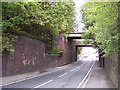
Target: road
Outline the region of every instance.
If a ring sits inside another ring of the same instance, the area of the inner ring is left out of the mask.
[[[3,88],[30,88],[34,89],[39,88],[78,88],[82,82],[87,73],[90,69],[94,62],[95,61],[78,61],[74,63],[69,65],[66,67],[58,71],[53,72],[45,75],[34,78],[27,80],[16,83],[9,85],[1,87]]]

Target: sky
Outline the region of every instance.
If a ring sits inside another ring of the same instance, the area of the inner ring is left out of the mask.
[[[95,56],[98,56],[98,50],[91,47],[85,47],[81,49],[83,50],[82,51],[80,56],[80,60],[83,60],[94,61],[99,59]],[[85,58],[83,57],[88,56]]]
[[[89,0],[74,0],[75,4],[75,13],[76,19],[75,24],[76,22],[75,27],[76,25],[75,30],[75,32],[82,32],[82,28],[83,29],[85,25],[82,23],[81,24],[82,18],[82,14],[80,12],[81,6],[87,2]]]
[[[74,0],[75,3],[78,7],[81,6],[89,0]]]
[[[89,1],[90,0],[74,0],[75,4],[75,11],[76,17],[76,21],[78,24],[78,29],[77,27],[78,32],[81,32],[83,27],[84,27],[84,24],[79,21],[82,21],[82,14],[80,12],[81,6],[85,4],[85,3]],[[92,60],[95,60],[97,55],[98,55],[97,49],[95,49],[91,47],[84,47],[86,48],[82,48],[82,53],[81,51],[82,57],[86,56],[87,56],[89,57],[84,59]],[[82,58],[82,59],[83,59],[83,58]]]

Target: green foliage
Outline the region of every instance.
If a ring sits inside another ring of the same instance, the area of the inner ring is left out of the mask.
[[[82,10],[84,22],[86,26],[87,30],[86,35],[83,36],[88,39],[91,38],[95,39],[94,40],[93,44],[103,50],[103,53],[104,51],[106,55],[109,55],[117,52],[118,51],[118,47],[120,47],[118,44],[118,40],[120,35],[118,32],[118,16],[119,10],[118,12],[120,4],[117,2],[94,2],[90,3],[91,2],[87,3],[83,6],[83,10]]]
[[[64,49],[53,47],[55,48],[51,48],[53,49],[48,53],[51,55],[60,55],[60,56],[64,53]]]
[[[78,54],[81,54],[82,48],[78,48]]]
[[[13,43],[16,37],[10,34],[3,34],[2,41],[1,40],[2,44],[2,49],[8,51],[10,51],[12,54],[14,51]]]
[[[63,33],[70,32],[73,30],[74,10],[74,4],[72,3],[63,3],[57,2],[53,3],[45,2],[2,2],[2,17],[3,41],[3,50],[6,49],[9,51],[13,50],[12,45],[13,42],[16,35],[22,35],[41,40],[47,43],[53,43],[51,42],[54,37],[58,35],[59,32],[65,32]]]

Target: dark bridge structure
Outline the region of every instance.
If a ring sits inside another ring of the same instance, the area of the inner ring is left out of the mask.
[[[66,33],[68,34],[67,38],[69,42],[75,42],[73,40],[77,39],[82,40],[83,39],[82,36],[84,33],[85,32],[81,32],[73,33],[75,32],[71,33]],[[76,43],[75,45],[75,49],[76,53],[75,51],[76,54],[75,61],[77,61],[77,55],[78,47],[94,47],[90,44],[86,44]],[[104,67],[104,61],[100,55],[99,53],[99,63],[100,67]],[[100,50],[98,48],[99,52],[100,54]]]
[[[82,40],[83,39],[82,36],[84,33],[85,32],[79,32],[77,33],[66,33],[68,34],[67,38],[69,42],[73,42],[73,40],[77,39]],[[76,54],[75,61],[77,61],[77,55],[78,47],[92,47],[92,45],[88,44],[90,45],[87,44],[75,43],[75,49],[76,53],[75,51]]]
[[[67,39],[68,37],[68,40],[73,39],[82,39],[82,36],[83,32],[78,32],[80,33],[67,33],[68,35]]]
[[[85,34],[82,32],[78,33],[68,33],[68,37],[67,35],[68,41],[71,41],[75,39],[83,39],[82,36],[82,34]],[[92,47],[92,45],[90,44],[76,44],[76,47]]]

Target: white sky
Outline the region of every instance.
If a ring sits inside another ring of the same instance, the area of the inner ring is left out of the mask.
[[[97,52],[97,49],[95,49],[91,47],[85,47],[82,49],[82,53],[88,55],[93,54]]]
[[[97,60],[99,59],[95,56],[98,56],[98,51],[97,53],[98,50],[91,47],[84,47],[82,50],[80,59],[82,60],[86,60],[91,61]],[[89,56],[86,58],[84,58],[84,56]]]
[[[78,32],[81,32],[83,27],[84,27],[84,24],[79,21],[82,21],[82,14],[80,12],[81,6],[87,2],[91,0],[74,0],[75,4],[75,8],[76,22],[78,23],[78,27],[77,28]],[[81,57],[82,59],[87,60],[96,60],[96,56],[98,55],[97,49],[95,49],[91,47],[84,47],[83,49],[82,47]],[[83,58],[84,56],[88,56],[88,58]]]
[[[80,12],[81,6],[87,2],[89,0],[74,0],[75,4],[75,11],[76,21],[74,21],[78,24],[77,25],[75,29],[75,31],[82,32],[82,27],[83,29],[85,25],[82,23],[81,24],[82,18],[82,14]]]
[[[89,0],[74,0],[75,3],[78,7],[81,6]]]

